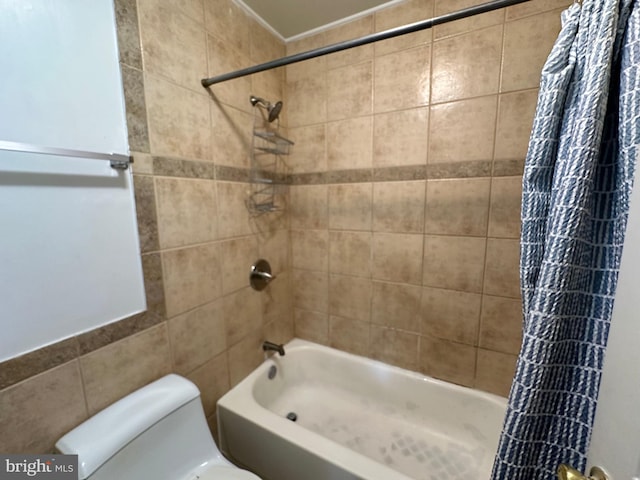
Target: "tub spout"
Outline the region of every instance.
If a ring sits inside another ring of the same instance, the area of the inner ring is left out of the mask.
[[[285,352],[284,348],[282,344],[279,345],[268,341],[264,341],[262,347],[264,352],[269,351],[277,351],[280,356],[284,356]]]

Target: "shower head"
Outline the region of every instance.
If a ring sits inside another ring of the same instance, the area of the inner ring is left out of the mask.
[[[268,110],[269,114],[268,116],[268,120],[270,123],[276,120],[278,117],[280,113],[283,106],[283,102],[281,101],[277,101],[276,103],[270,106]]]
[[[261,98],[252,95],[250,98],[250,101],[253,106],[259,105],[267,109],[268,115],[268,120],[270,124],[277,119],[280,113],[283,106],[283,102],[279,101],[273,104]]]

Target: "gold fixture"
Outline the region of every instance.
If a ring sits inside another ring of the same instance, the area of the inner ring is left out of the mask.
[[[590,473],[588,477],[584,475],[575,469],[569,466],[564,464],[560,464],[558,468],[558,480],[611,480],[610,478],[602,468],[595,466],[591,468]]]

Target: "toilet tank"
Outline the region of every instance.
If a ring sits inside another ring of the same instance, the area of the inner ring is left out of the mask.
[[[172,373],[130,394],[93,416],[60,439],[55,446],[63,454],[77,454],[79,458],[79,480],[118,480],[152,478],[156,480],[174,480],[192,478],[200,471],[205,469],[213,461],[220,461],[221,456],[209,431],[200,399],[200,391],[191,381]]]

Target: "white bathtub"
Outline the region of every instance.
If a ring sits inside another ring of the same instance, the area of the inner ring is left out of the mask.
[[[497,396],[450,384],[378,362],[301,340],[295,339],[285,346],[286,356],[272,356],[218,401],[218,419],[221,451],[233,461],[255,472],[265,480],[376,479],[386,480],[421,479],[446,480],[489,479],[507,402]],[[298,415],[295,422],[285,418],[291,411]],[[277,370],[274,378],[269,380],[269,371],[274,365]]]

